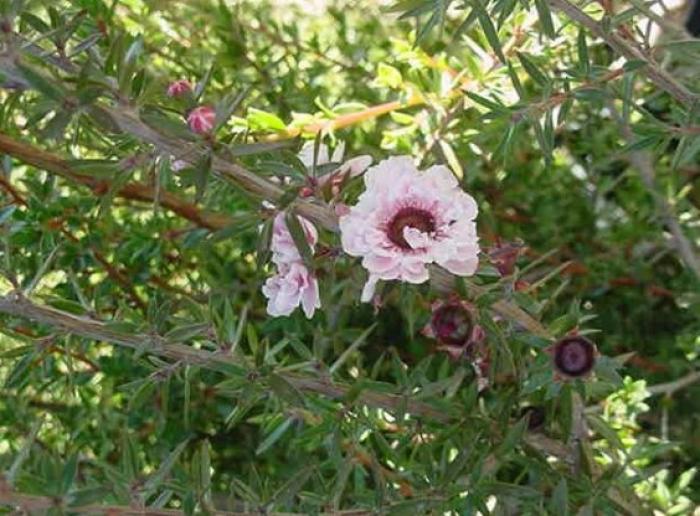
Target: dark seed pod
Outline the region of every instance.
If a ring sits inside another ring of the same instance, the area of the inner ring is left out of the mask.
[[[537,430],[543,427],[546,419],[546,414],[544,408],[537,406],[527,406],[522,409],[520,414],[521,418],[526,416],[528,419],[528,430],[533,431]]]
[[[551,354],[555,371],[560,376],[566,378],[579,378],[587,376],[591,373],[595,365],[597,356],[597,350],[595,344],[586,338],[578,335],[572,335],[563,338],[546,350]]]

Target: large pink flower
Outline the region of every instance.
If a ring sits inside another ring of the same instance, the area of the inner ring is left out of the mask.
[[[428,264],[438,264],[454,274],[464,276],[473,275],[478,265],[479,246],[474,219],[478,210],[474,199],[460,188],[454,175],[445,166],[434,166],[423,172],[418,170],[409,156],[401,156],[388,158],[368,170],[364,177],[366,189],[350,212],[340,218],[342,246],[349,255],[362,257],[362,264],[370,273],[362,295],[362,301],[372,300],[377,280],[399,280],[417,284],[428,280]]]
[[[267,312],[273,316],[289,316],[300,303],[307,318],[312,318],[316,309],[321,307],[317,280],[301,262],[295,262],[290,265],[281,267],[279,273],[267,279],[262,288],[262,292],[268,299]]]

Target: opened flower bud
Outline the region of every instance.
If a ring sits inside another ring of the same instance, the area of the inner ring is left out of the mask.
[[[467,343],[471,335],[474,324],[472,318],[471,312],[460,303],[456,302],[442,305],[433,312],[430,324],[436,339],[443,343],[452,345],[461,346]]]
[[[201,134],[207,134],[211,132],[214,127],[214,125],[216,118],[216,113],[214,109],[208,106],[199,106],[191,111],[188,116],[187,121],[190,128],[194,133]]]
[[[591,373],[595,365],[597,356],[597,349],[594,343],[582,336],[578,335],[570,335],[561,339],[546,350],[552,357],[553,365],[557,376],[566,379],[572,379],[586,377]]]
[[[179,97],[193,91],[190,83],[186,80],[182,79],[174,82],[169,85],[167,89],[167,96],[172,97]]]
[[[436,339],[440,344],[439,349],[447,352],[456,359],[469,348],[483,340],[484,336],[483,330],[475,321],[475,310],[469,303],[456,299],[447,301],[438,301],[433,304],[431,319],[422,331],[425,336]]]

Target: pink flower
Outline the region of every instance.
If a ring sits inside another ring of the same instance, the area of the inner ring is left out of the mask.
[[[371,301],[378,280],[398,280],[418,284],[428,280],[428,264],[438,264],[454,274],[462,276],[473,275],[477,268],[479,248],[474,219],[477,214],[477,205],[472,197],[460,189],[456,178],[445,166],[434,166],[423,172],[419,171],[408,156],[390,157],[369,169],[365,176],[366,189],[350,212],[340,218],[342,247],[349,255],[362,257],[362,264],[370,274],[362,294],[362,301]]]
[[[267,279],[262,288],[263,294],[268,298],[267,313],[273,316],[289,316],[300,303],[307,318],[312,318],[316,309],[320,307],[319,287],[316,279],[301,262],[295,262],[290,265],[281,267],[279,273]]]
[[[277,266],[277,273],[266,280],[261,292],[268,298],[267,312],[272,316],[286,316],[291,314],[297,306],[301,305],[307,318],[312,318],[316,308],[320,308],[319,288],[315,276],[304,264],[301,256],[287,225],[284,213],[278,213],[273,222],[273,229],[271,241],[272,261]],[[307,241],[312,251],[318,240],[318,233],[313,224],[303,217],[297,216]]]
[[[284,213],[278,213],[275,218],[273,224],[273,230],[271,242],[272,260],[279,268],[290,264],[294,262],[301,262],[302,258],[290,232],[287,226]],[[297,216],[305,235],[309,246],[313,249],[318,239],[318,234],[314,225],[309,221],[301,216]]]
[[[216,117],[216,113],[214,109],[208,106],[199,106],[191,111],[188,116],[187,121],[190,128],[194,133],[201,134],[207,134],[213,129]]]
[[[183,79],[174,82],[169,85],[167,89],[167,96],[172,97],[178,97],[192,91],[192,87],[188,80]]]

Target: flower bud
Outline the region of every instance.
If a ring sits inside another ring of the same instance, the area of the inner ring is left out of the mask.
[[[312,188],[308,186],[304,186],[300,188],[299,192],[299,196],[303,198],[307,198],[313,196],[314,192],[313,188]]]
[[[558,377],[566,379],[572,379],[586,377],[591,373],[595,365],[597,356],[597,350],[595,344],[583,336],[577,335],[570,335],[561,339],[546,350],[552,357],[553,366]]]
[[[192,92],[192,87],[188,80],[183,79],[174,82],[169,85],[167,89],[167,96],[172,97],[179,97],[184,95],[187,93]]]
[[[208,106],[199,106],[191,111],[188,116],[187,121],[190,128],[194,133],[201,134],[207,134],[211,132],[214,127],[216,117],[216,113],[214,109]]]

